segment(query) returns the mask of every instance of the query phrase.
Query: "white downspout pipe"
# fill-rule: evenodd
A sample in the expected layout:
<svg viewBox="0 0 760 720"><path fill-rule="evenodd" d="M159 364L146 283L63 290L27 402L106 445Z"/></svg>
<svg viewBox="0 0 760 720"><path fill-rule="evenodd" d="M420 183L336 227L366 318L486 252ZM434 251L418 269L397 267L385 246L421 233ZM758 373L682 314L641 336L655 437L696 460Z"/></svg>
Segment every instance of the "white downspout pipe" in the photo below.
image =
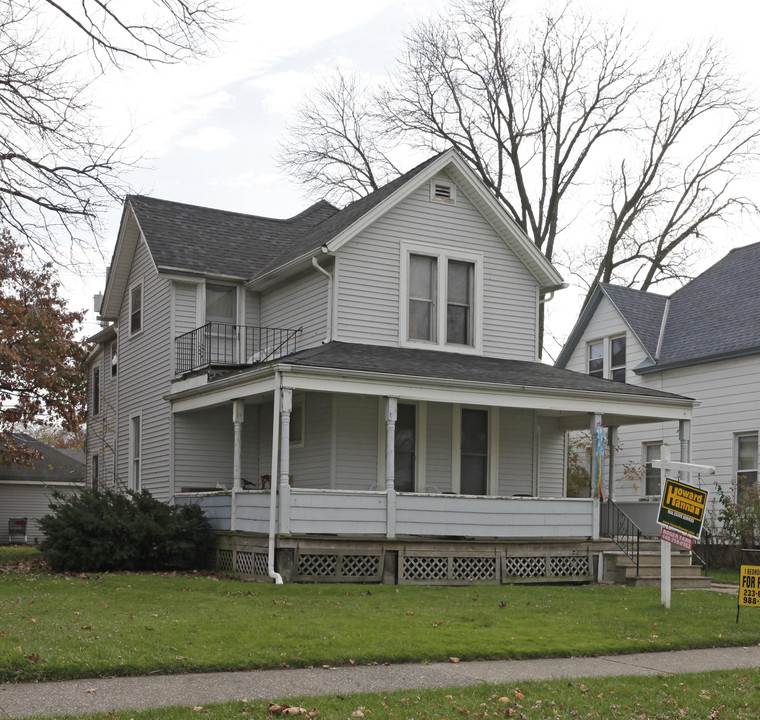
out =
<svg viewBox="0 0 760 720"><path fill-rule="evenodd" d="M312 266L328 278L328 287L327 294L328 298L327 309L327 322L325 343L331 342L333 338L332 324L333 306L333 275L318 264L316 257L312 257Z"/></svg>
<svg viewBox="0 0 760 720"><path fill-rule="evenodd" d="M275 541L277 512L277 490L279 443L279 430L281 391L281 376L279 371L275 371L275 381L273 411L272 450L270 481L270 503L268 549L268 576L273 578L276 584L284 584L281 575L275 571L274 566Z"/></svg>

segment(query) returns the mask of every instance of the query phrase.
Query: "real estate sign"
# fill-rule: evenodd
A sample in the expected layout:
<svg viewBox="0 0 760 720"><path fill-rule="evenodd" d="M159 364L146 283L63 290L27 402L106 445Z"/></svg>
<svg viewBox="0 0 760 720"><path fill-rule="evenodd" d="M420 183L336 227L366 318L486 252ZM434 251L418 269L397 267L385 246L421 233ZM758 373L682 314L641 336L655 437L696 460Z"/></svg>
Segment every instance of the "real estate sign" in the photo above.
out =
<svg viewBox="0 0 760 720"><path fill-rule="evenodd" d="M663 489L657 522L661 525L677 530L697 539L700 537L706 506L708 493L704 490L673 479L666 479Z"/></svg>
<svg viewBox="0 0 760 720"><path fill-rule="evenodd" d="M740 606L760 607L760 566L753 566L741 565L739 592L739 598L738 602Z"/></svg>

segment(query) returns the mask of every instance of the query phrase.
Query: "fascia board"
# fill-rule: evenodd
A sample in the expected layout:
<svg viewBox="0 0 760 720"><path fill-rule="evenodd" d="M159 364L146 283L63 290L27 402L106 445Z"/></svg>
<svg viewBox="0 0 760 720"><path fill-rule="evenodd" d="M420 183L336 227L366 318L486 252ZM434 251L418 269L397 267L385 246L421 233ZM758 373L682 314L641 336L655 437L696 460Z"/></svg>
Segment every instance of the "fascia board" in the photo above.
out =
<svg viewBox="0 0 760 720"><path fill-rule="evenodd" d="M639 375L645 375L653 373L722 361L741 358L760 354L760 345L740 350L699 357L695 357L663 364L658 363L646 366L639 366L633 370Z"/></svg>

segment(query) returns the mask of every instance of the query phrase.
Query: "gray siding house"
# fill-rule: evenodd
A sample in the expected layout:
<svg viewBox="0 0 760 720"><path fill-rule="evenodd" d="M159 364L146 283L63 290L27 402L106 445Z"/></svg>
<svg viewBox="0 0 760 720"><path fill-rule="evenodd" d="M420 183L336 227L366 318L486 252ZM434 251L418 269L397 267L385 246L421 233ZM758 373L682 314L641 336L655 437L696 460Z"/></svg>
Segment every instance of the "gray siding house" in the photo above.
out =
<svg viewBox="0 0 760 720"><path fill-rule="evenodd" d="M169 502L201 504L219 533L218 567L256 577L407 582L452 582L590 578L593 570L591 544L600 536L597 500L565 498L565 431L570 428L658 421L689 422L692 400L656 389L627 385L559 369L537 362L539 306L563 286L562 279L455 151L438 154L372 194L340 209L321 201L286 221L134 196L127 198L100 314L114 325L96 335L90 373L99 368L99 412L108 409L109 422L90 422L89 468L97 454L101 482L148 491ZM118 366L112 366L108 347L118 339Z"/></svg>
<svg viewBox="0 0 760 720"><path fill-rule="evenodd" d="M557 367L620 380L635 386L682 394L698 399L691 425L691 463L716 467L715 475L692 476L691 481L712 492L713 504L717 501L716 485L734 498L746 487L756 485L758 465L758 432L760 428L760 242L732 250L728 255L669 297L601 283L580 317L558 359ZM678 423L659 422L621 428L618 432L619 447L616 457L612 498L647 531L652 531L660 494L660 474L650 463L660 457L662 446L668 445L672 460L682 459Z"/></svg>

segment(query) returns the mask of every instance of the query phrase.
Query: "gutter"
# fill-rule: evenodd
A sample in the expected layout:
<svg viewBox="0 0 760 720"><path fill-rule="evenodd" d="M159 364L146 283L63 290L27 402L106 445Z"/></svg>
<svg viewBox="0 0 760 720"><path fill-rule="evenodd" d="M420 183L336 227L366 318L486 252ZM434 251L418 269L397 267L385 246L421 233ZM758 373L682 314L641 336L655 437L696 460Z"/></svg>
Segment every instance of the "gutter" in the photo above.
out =
<svg viewBox="0 0 760 720"><path fill-rule="evenodd" d="M275 378L273 417L272 460L270 482L270 503L268 549L268 574L278 585L283 584L282 576L274 570L274 560L277 507L277 469L279 450L279 431L278 422L280 413L281 393L281 373L276 369Z"/></svg>
<svg viewBox="0 0 760 720"><path fill-rule="evenodd" d="M328 297L327 310L326 335L324 343L328 343L332 341L333 337L332 323L333 307L333 275L329 272L319 265L316 257L312 257L312 264L314 268L323 274L328 278L328 286L327 293ZM327 246L323 246L322 249L323 253L328 253Z"/></svg>

